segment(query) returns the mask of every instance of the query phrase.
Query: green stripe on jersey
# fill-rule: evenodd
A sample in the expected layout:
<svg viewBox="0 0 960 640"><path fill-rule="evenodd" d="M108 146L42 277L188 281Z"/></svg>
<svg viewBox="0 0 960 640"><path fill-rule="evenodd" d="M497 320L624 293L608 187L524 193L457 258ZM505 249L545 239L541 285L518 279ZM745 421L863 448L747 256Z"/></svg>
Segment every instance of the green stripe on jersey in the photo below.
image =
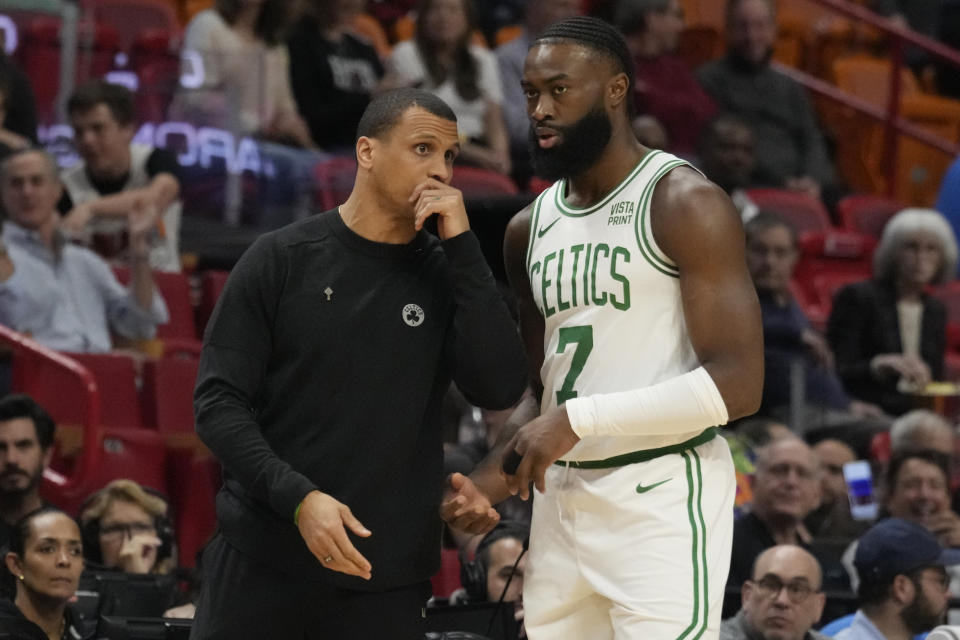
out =
<svg viewBox="0 0 960 640"><path fill-rule="evenodd" d="M662 151L651 150L639 161L637 165L623 181L612 191L598 203L587 208L579 209L571 206L566 203L564 195L568 181L566 178L561 181L554 197L555 204L560 212L564 215L576 217L580 217L588 215L604 207L622 191L646 166L656 156L662 154Z"/></svg>
<svg viewBox="0 0 960 640"><path fill-rule="evenodd" d="M668 172L687 163L681 160L677 160L664 165L644 189L638 204L640 208L639 214L635 220L635 231L639 248L643 256L652 267L664 274L673 277L679 277L679 270L676 265L671 264L657 256L647 232L646 220L648 215L648 205L651 200L654 189L659 180Z"/></svg>

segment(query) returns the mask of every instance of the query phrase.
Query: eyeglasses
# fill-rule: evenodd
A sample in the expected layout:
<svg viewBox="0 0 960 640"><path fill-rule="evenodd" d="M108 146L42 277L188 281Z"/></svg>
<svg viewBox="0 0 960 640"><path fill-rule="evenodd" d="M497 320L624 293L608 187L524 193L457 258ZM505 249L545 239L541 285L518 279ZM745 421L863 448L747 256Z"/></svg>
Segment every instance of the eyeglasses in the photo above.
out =
<svg viewBox="0 0 960 640"><path fill-rule="evenodd" d="M766 598L776 598L780 593L782 589L786 588L789 600L795 604L801 604L812 594L819 591L819 589L815 589L805 580L794 580L790 582L785 582L775 575L768 574L758 581L750 581L757 587L760 594Z"/></svg>
<svg viewBox="0 0 960 640"><path fill-rule="evenodd" d="M118 538L123 537L132 538L134 535L155 533L155 526L150 523L135 522L131 523L117 523L100 528L100 536L108 538Z"/></svg>

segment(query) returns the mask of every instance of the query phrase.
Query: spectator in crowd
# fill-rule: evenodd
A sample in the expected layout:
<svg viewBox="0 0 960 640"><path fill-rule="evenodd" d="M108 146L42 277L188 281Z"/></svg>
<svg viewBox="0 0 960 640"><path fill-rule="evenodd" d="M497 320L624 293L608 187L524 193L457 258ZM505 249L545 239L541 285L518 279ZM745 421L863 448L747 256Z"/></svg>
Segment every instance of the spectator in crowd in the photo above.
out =
<svg viewBox="0 0 960 640"><path fill-rule="evenodd" d="M774 440L757 452L756 467L752 485L753 499L751 511L735 522L728 586L738 587L750 577L755 558L765 549L780 544L791 544L807 547L812 538L803 525L803 520L819 504L819 482L817 461L811 448L797 437L787 437Z"/></svg>
<svg viewBox="0 0 960 640"><path fill-rule="evenodd" d="M634 57L635 73L635 100L638 113L652 116L663 125L667 133L668 151L686 157L692 156L696 149L696 143L705 125L716 114L717 105L699 84L687 64L676 52L684 25L683 9L680 0L619 0L616 13L616 24L624 35Z"/></svg>
<svg viewBox="0 0 960 640"><path fill-rule="evenodd" d="M83 537L85 558L90 565L137 574L168 574L177 566L167 501L156 492L145 488L129 479L117 479L87 499L80 511L80 520Z"/></svg>
<svg viewBox="0 0 960 640"><path fill-rule="evenodd" d="M892 456L886 473L885 488L886 494L883 504L885 513L893 517L914 521L923 526L937 537L940 544L946 547L960 547L960 515L951 510L951 496L949 480L949 458L942 453L928 450L901 451Z"/></svg>
<svg viewBox="0 0 960 640"><path fill-rule="evenodd" d="M290 74L293 93L300 112L308 125L312 139L326 151L337 153L352 152L356 129L361 115L369 102L383 75L383 65L373 45L367 40L351 31L354 18L362 11L366 3L362 0L310 0L303 15L293 28L287 40L290 60Z"/></svg>
<svg viewBox="0 0 960 640"><path fill-rule="evenodd" d="M61 174L65 193L58 207L65 216L64 229L74 233L93 232L118 237L126 232L128 217L133 210L141 209L153 225L149 262L151 268L167 271L180 271L179 234L181 215L179 168L175 155L170 151L132 142L136 129L134 96L126 87L96 80L78 88L69 99L67 108L81 162Z"/></svg>
<svg viewBox="0 0 960 640"><path fill-rule="evenodd" d="M936 39L939 35L939 25L943 0L872 0L871 5L876 12L891 19L898 26L914 30L925 36Z"/></svg>
<svg viewBox="0 0 960 640"><path fill-rule="evenodd" d="M32 144L37 142L37 109L33 90L29 79L25 73L15 65L12 59L6 54L4 49L0 46L0 84L5 88L3 110L0 116L0 140L9 145L12 140L19 148L21 140L25 140ZM8 137L12 134L17 138Z"/></svg>
<svg viewBox="0 0 960 640"><path fill-rule="evenodd" d="M805 524L814 539L844 542L848 543L861 535L866 528L866 524L853 519L850 508L849 498L843 472L843 465L857 460L856 453L847 443L835 438L825 438L812 446L819 465L820 489L820 505L806 517Z"/></svg>
<svg viewBox="0 0 960 640"><path fill-rule="evenodd" d="M892 423L890 430L890 438L891 454L903 451L925 449L936 451L952 459L956 455L954 429L946 419L931 411L924 409L916 409L903 415Z"/></svg>
<svg viewBox="0 0 960 640"><path fill-rule="evenodd" d="M941 379L944 371L944 356L946 341L946 311L944 305L925 291L930 285L948 282L953 278L957 267L957 244L948 223L937 211L925 209L906 209L895 215L886 225L873 259L873 279L846 286L836 294L828 324L827 337L835 355L837 370L846 390L858 399L878 405L891 415L901 415L915 406L910 394L920 391L929 381Z"/></svg>
<svg viewBox="0 0 960 640"><path fill-rule="evenodd" d="M726 15L727 56L706 64L698 72L699 81L723 109L739 115L751 125L755 135L757 163L753 178L753 184L798 190L819 198L824 187L833 183L834 174L816 118L804 89L789 77L773 69L770 64L776 32L774 0L728 0Z"/></svg>
<svg viewBox="0 0 960 640"><path fill-rule="evenodd" d="M22 640L81 640L91 636L81 633L79 622L67 605L74 596L84 567L80 531L75 521L65 513L52 507L45 507L24 516L13 528L4 560L7 587L12 591L11 598L0 598L0 636Z"/></svg>
<svg viewBox="0 0 960 640"><path fill-rule="evenodd" d="M783 544L772 547L764 551L756 558L750 578L742 586L742 608L736 615L721 624L720 640L827 640L825 636L811 628L820 619L825 603L825 596L821 589L822 573L817 559L807 551L796 545Z"/></svg>
<svg viewBox="0 0 960 640"><path fill-rule="evenodd" d="M580 3L576 0L529 0L525 9L522 32L514 39L500 46L496 50L503 95L502 112L509 139L514 175L519 183L524 183L532 171L527 150L530 122L527 112L527 103L525 94L521 84L523 69L528 50L535 37L549 25L578 14ZM523 175L517 174L522 170Z"/></svg>
<svg viewBox="0 0 960 640"><path fill-rule="evenodd" d="M752 177L756 167L755 138L749 124L740 117L730 113L722 113L713 119L705 126L698 145L699 167L709 179L713 181L729 195L745 223L758 213L759 209L744 191L751 185Z"/></svg>
<svg viewBox="0 0 960 640"><path fill-rule="evenodd" d="M30 397L22 394L11 394L0 399L0 549L6 544L13 532L13 525L27 514L44 506L44 502L40 496L39 491L44 469L49 465L54 441L55 423L46 411Z"/></svg>
<svg viewBox="0 0 960 640"><path fill-rule="evenodd" d="M521 522L503 520L489 532L482 536L476 547L472 561L461 558L461 581L465 601L469 603L486 602L516 602L522 599L523 577L526 566L525 550L529 537L529 525Z"/></svg>
<svg viewBox="0 0 960 640"><path fill-rule="evenodd" d="M0 322L18 331L27 333L39 342L53 349L80 352L105 352L111 349L111 332L133 340L154 337L156 326L168 320L167 308L155 289L148 260L148 233L154 227L150 217L136 211L129 213L131 283L128 290L119 283L107 263L91 251L65 241L56 204L62 193L56 160L41 150L25 150L8 157L0 167L0 195L10 219L3 224L3 245L0 249Z"/></svg>
<svg viewBox="0 0 960 640"><path fill-rule="evenodd" d="M456 115L462 144L459 160L465 163L506 174L510 173L509 143L501 109L502 88L495 56L491 51L470 43L477 24L471 0L423 0L419 7L415 40L398 43L388 61L384 87L413 86L432 92L450 105Z"/></svg>
<svg viewBox="0 0 960 640"><path fill-rule="evenodd" d="M951 164L944 175L940 188L935 208L947 219L953 231L954 237L960 237L960 155ZM958 22L960 22L960 3L957 4Z"/></svg>
<svg viewBox="0 0 960 640"><path fill-rule="evenodd" d="M651 149L665 149L669 147L669 139L666 131L662 124L655 118L649 115L640 115L633 119L632 126L635 135L641 144Z"/></svg>
<svg viewBox="0 0 960 640"><path fill-rule="evenodd" d="M841 631L834 637L838 640L910 640L917 634L930 630L944 621L947 608L949 580L946 567L960 564L960 551L942 548L931 534L918 524L898 518L888 518L875 525L862 537L856 551L854 562L861 579L857 592L860 606L848 628Z"/></svg>
<svg viewBox="0 0 960 640"><path fill-rule="evenodd" d="M291 88L288 52L281 39L291 4L291 0L264 0L253 2L242 0L216 0L213 8L197 13L187 26L184 37L181 87L174 99L171 109L174 115L198 125L226 128L236 133L306 148L315 148L309 129L297 109Z"/></svg>
<svg viewBox="0 0 960 640"><path fill-rule="evenodd" d="M747 264L760 300L764 334L765 376L762 407L768 412L782 410L791 404L791 381L793 367L801 366L804 376L805 404L818 410L827 409L857 417L879 417L883 414L877 406L850 400L834 370L834 356L825 338L812 327L790 291L790 283L799 255L796 234L790 224L774 212L761 211L745 225Z"/></svg>

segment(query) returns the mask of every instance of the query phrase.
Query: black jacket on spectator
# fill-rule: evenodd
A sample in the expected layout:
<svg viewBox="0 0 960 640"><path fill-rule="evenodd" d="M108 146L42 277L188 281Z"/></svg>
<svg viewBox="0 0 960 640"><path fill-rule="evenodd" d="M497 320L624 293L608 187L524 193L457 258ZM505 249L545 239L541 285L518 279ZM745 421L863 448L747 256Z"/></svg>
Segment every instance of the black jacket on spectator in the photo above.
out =
<svg viewBox="0 0 960 640"><path fill-rule="evenodd" d="M0 596L0 640L48 640L46 633L37 625L26 618L12 601ZM62 640L73 640L77 638L85 639L93 637L94 633L83 633L79 624L68 607L66 611L67 624L65 625Z"/></svg>
<svg viewBox="0 0 960 640"><path fill-rule="evenodd" d="M827 330L827 337L835 356L837 371L848 393L861 400L876 404L892 415L900 415L916 407L910 397L897 391L897 379L881 381L873 377L870 370L870 359L879 354L902 352L896 296L893 286L874 280L870 280L846 286L835 295ZM923 295L920 346L920 356L929 367L934 380L943 379L946 340L946 309L940 301L928 295Z"/></svg>
<svg viewBox="0 0 960 640"><path fill-rule="evenodd" d="M3 128L22 136L35 143L37 142L37 112L33 90L28 77L5 55L0 52L0 80L8 87L9 93L6 100L6 116L2 123Z"/></svg>
<svg viewBox="0 0 960 640"><path fill-rule="evenodd" d="M315 19L306 16L296 24L288 39L291 85L299 112L309 126L312 139L322 148L331 152L354 147L357 124L385 70L373 46L365 40L351 34L344 34L339 42L332 42L324 37Z"/></svg>

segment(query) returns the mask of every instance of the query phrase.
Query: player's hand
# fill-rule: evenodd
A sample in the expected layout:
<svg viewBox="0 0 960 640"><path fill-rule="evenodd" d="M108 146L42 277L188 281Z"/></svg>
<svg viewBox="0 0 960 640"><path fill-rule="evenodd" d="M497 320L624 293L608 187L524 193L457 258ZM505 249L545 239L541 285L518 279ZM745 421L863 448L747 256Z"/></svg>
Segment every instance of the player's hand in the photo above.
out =
<svg viewBox="0 0 960 640"><path fill-rule="evenodd" d="M545 490L545 482L544 475L547 468L571 449L579 440L570 425L565 406L560 406L551 410L521 427L505 448L504 461L514 451L522 457L514 475L505 474L508 487L512 495L518 495L525 500L529 498L529 485L532 480L536 487L542 494Z"/></svg>
<svg viewBox="0 0 960 640"><path fill-rule="evenodd" d="M415 216L415 229L419 231L430 216L437 215L439 237L444 241L470 229L462 194L459 190L440 181L432 178L419 184L410 196L409 201L414 204Z"/></svg>
<svg viewBox="0 0 960 640"><path fill-rule="evenodd" d="M156 563L158 550L163 542L153 533L141 533L125 538L119 553L120 568L127 573L144 574L150 573Z"/></svg>
<svg viewBox="0 0 960 640"><path fill-rule="evenodd" d="M480 534L488 532L498 523L500 516L492 506L489 500L474 484L468 477L458 473L453 473L448 478L448 485L445 491L440 510L441 518L452 528L471 534Z"/></svg>
<svg viewBox="0 0 960 640"><path fill-rule="evenodd" d="M352 513L349 508L332 497L317 490L311 492L305 497L301 506L297 525L301 535L312 553L326 568L370 580L372 567L369 561L357 551L347 535L346 528L359 537L369 537L371 534Z"/></svg>

